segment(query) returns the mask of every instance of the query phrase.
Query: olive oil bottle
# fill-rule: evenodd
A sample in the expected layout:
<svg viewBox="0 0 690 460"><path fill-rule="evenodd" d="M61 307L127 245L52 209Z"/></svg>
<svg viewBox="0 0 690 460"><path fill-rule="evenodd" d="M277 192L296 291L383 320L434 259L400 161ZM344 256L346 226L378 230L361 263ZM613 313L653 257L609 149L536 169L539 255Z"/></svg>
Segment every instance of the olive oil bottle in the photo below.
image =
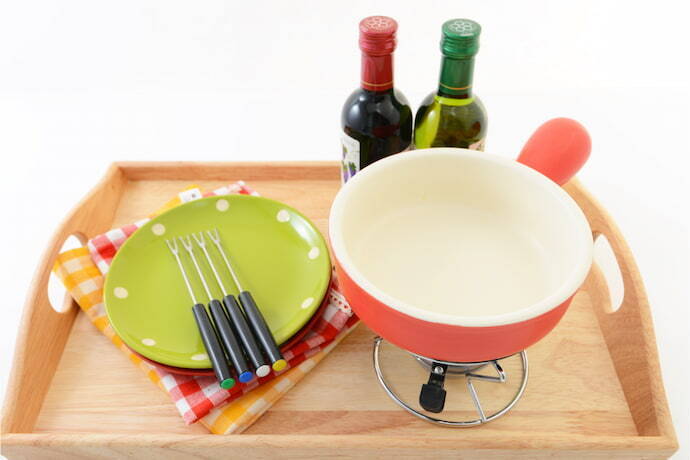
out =
<svg viewBox="0 0 690 460"><path fill-rule="evenodd" d="M443 23L441 45L442 59L438 90L425 98L417 112L415 119L414 138L414 145L416 149L432 147L459 147L483 151L487 127L487 115L483 104L473 92L473 81L474 59L479 47L480 25L468 19L453 19Z"/></svg>

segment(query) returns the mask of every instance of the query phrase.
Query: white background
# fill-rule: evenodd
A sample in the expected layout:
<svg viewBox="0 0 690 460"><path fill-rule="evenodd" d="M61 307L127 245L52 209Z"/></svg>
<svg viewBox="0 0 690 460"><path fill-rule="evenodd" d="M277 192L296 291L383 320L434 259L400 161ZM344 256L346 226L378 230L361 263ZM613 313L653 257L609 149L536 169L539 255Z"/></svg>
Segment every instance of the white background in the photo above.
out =
<svg viewBox="0 0 690 460"><path fill-rule="evenodd" d="M539 1L379 1L317 2L125 1L109 2L68 0L60 2L3 2L0 10L0 194L3 204L1 233L0 390L4 391L23 301L34 269L49 238L64 215L91 188L113 160L336 160L341 152L338 144L340 105L359 82L358 20L369 14L387 14L399 20L399 46L396 55L396 83L414 106L437 85L440 25L451 17L469 17L483 24L482 47L476 61L475 88L487 107L490 120L487 151L514 157L533 129L548 118L567 115L583 122L593 137L593 153L579 177L615 217L636 257L650 296L667 392L682 450L675 458L690 458L688 306L688 169L690 114L688 55L688 13L681 2Z"/></svg>

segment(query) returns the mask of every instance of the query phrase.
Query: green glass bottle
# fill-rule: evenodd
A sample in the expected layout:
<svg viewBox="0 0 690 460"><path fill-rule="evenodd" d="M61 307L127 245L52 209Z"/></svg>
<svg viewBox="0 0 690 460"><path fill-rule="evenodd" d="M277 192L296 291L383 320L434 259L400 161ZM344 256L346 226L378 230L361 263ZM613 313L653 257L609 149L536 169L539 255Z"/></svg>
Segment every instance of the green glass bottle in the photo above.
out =
<svg viewBox="0 0 690 460"><path fill-rule="evenodd" d="M415 118L414 141L415 148L442 147L456 147L483 150L487 128L487 117L485 109L479 98L473 94L472 87L474 59L479 47L480 24L467 19L453 19L444 23L442 29L441 51L443 55L442 60L438 91L426 97L418 110Z"/></svg>

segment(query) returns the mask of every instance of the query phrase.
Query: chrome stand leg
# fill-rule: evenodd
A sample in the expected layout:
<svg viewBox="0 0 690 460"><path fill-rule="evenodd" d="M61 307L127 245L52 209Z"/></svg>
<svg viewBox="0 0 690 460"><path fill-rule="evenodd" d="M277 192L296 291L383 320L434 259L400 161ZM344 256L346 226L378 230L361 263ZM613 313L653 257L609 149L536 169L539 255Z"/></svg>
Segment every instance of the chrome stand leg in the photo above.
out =
<svg viewBox="0 0 690 460"><path fill-rule="evenodd" d="M526 351L519 352L522 366L522 379L518 391L508 404L500 410L490 415L486 416L477 393L471 380L480 380L501 383L506 383L506 375L498 361L494 360L486 362L492 364L498 376L490 376L466 372L468 389L475 407L479 416L477 419L464 421L450 421L430 416L413 408L403 401L391 388L386 381L381 368L380 359L380 348L383 341L382 337L376 337L374 341L373 362L377 378L384 390L393 401L409 413L428 422L444 426L455 427L468 427L480 425L497 419L512 409L523 394L528 380L528 363ZM469 367L478 363L467 363Z"/></svg>

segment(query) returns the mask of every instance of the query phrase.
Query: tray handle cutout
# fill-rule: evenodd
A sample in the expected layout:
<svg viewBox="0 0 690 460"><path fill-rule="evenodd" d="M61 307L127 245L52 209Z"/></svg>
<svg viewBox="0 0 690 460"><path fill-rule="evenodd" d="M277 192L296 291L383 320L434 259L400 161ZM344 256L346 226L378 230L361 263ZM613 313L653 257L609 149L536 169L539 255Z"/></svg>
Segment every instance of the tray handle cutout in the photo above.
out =
<svg viewBox="0 0 690 460"><path fill-rule="evenodd" d="M635 260L626 242L616 225L607 214L604 219L599 220L596 214L589 213L588 217L593 230L594 248L594 270L598 270L604 285L599 288L606 293L608 298L604 308L605 313L612 315L620 313L626 316L648 313L648 304L646 292ZM600 213L606 212L600 209Z"/></svg>
<svg viewBox="0 0 690 460"><path fill-rule="evenodd" d="M633 256L620 230L610 215L581 184L578 179L573 179L564 186L566 190L582 209L589 223L595 243L595 263L592 270L601 272L605 270L612 272L607 281L608 287L604 285L602 291L609 291L609 286L614 302L607 302L612 305L607 308L608 317L636 317L646 323L649 318L649 305L641 276ZM606 272L598 274L595 278L602 278L607 276ZM615 299L621 298L620 303Z"/></svg>
<svg viewBox="0 0 690 460"><path fill-rule="evenodd" d="M79 309L71 308L58 312L51 305L48 295L48 285L55 259L68 238L73 235L83 239L107 230L112 226L115 213L127 179L120 166L114 163L100 181L65 218L51 239L36 270L29 289L18 332L14 355L2 417L3 432L12 433L30 432L34 426Z"/></svg>
<svg viewBox="0 0 690 460"><path fill-rule="evenodd" d="M616 256L606 235L600 233L594 237L594 261L602 274L608 291L608 299L606 311L609 313L613 313L619 310L623 302L624 294L624 284L622 274Z"/></svg>

